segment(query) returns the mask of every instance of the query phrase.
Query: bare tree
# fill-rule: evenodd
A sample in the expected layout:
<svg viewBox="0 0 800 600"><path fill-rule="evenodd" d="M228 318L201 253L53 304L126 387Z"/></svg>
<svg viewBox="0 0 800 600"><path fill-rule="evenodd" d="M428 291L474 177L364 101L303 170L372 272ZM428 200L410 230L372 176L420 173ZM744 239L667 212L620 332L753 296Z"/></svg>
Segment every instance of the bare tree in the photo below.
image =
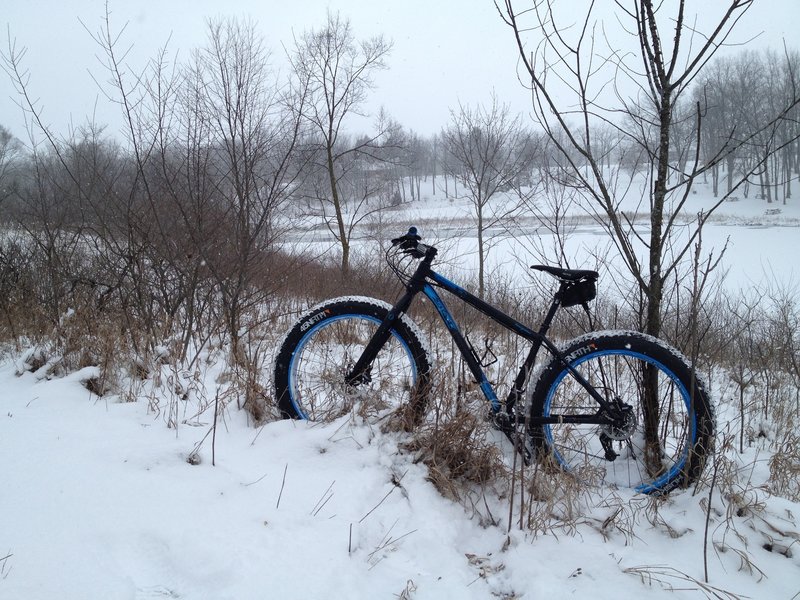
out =
<svg viewBox="0 0 800 600"><path fill-rule="evenodd" d="M368 93L373 86L372 76L374 71L385 68L385 60L391 49L391 43L380 36L357 42L348 20L329 12L325 26L319 30L308 31L296 40L290 61L302 94L309 99L301 115L310 124L320 148L319 156L326 179L326 193L318 198L322 206L326 222L342 251L341 267L343 274L348 275L350 259L350 241L354 217L364 205L362 197L350 210L351 216L349 223L346 215L348 198L342 184L347 173L346 162L353 155L362 154L369 155L385 141L395 127L388 119L378 119L377 132L367 137L346 141L345 125L352 116L363 116L361 112ZM328 218L326 206L330 206L333 214Z"/></svg>
<svg viewBox="0 0 800 600"><path fill-rule="evenodd" d="M31 99L28 74L21 63L25 52L10 42L8 53L1 56L34 129L45 137L40 149L33 141L27 176L21 182L19 206L28 240L22 248L34 258L24 263L0 247L0 270L11 282L24 267L37 275L23 291L16 285L15 298L24 298L44 316L47 328L59 327L66 308L73 308L90 327L105 312L110 331L128 336L131 343L136 364L146 370L158 346L167 346L172 357L183 362L192 348L191 366L211 336L230 337L230 361L243 384L244 403L258 417L258 378L261 341L246 335L263 322L283 263L273 260L277 209L289 193L302 166L292 161L299 134L303 98L288 99L269 68L268 57L252 24L238 21L209 22L209 40L184 67L162 50L141 69L134 71L126 59L121 32L113 32L108 11L101 27L90 34L101 49L100 59L108 79L100 87L120 107L124 121L124 146L104 141L101 128L89 126L62 140L44 125L38 105ZM17 331L5 293L9 286L0 288L0 311L12 331ZM109 342L114 358L124 354L129 345ZM171 412L170 424L178 425Z"/></svg>
<svg viewBox="0 0 800 600"><path fill-rule="evenodd" d="M517 207L516 203L495 203L498 192L508 191L519 185L520 176L529 168L528 144L531 139L522 125L520 117L511 115L508 105L500 105L494 95L490 105L471 108L460 105L458 111L451 111L451 123L442 133L442 142L453 167L453 176L463 184L464 196L471 202L478 245L478 280L479 296L484 297L486 260L489 249L487 234L489 230L511 216Z"/></svg>
<svg viewBox="0 0 800 600"><path fill-rule="evenodd" d="M145 208L146 237L152 258L147 261L152 290L160 294L160 303L170 322L180 317L184 325L184 355L207 294L201 292L204 280L210 280L220 304L222 321L231 341L231 362L237 366L248 366L242 339L244 313L267 300L270 290L264 282L275 237L275 214L293 185L298 172L292 161L301 130L297 111L302 109L303 98L288 99L269 67L269 56L253 22L230 19L208 21L208 43L193 53L190 63L167 70L164 51L150 63L148 72L126 82L127 67L116 52L117 37L111 35L107 17L105 29L94 37L104 51L115 96L123 111Z"/></svg>
<svg viewBox="0 0 800 600"><path fill-rule="evenodd" d="M676 162L675 121L687 119L676 111L696 77L728 37L751 4L751 0L729 0L705 35L696 30L688 12L686 0L681 0L673 7L647 0L616 2L619 18L639 52L626 53L627 48L611 45L609 32L601 29L591 8L574 27L563 26L553 1L537 0L532 8L520 13L511 0L497 6L517 41L521 64L532 90L534 114L559 152L561 166L605 222L624 263L646 299L644 330L656 336L660 333L663 286L693 246L698 231L678 242L676 216L685 207L696 177L717 164L759 132L751 131L744 140L729 132L718 152L701 164L697 139L692 145L695 154L682 171L685 184L670 182L670 174L679 168ZM603 174L593 140L595 124L606 123L646 154L648 166L645 180L646 208L649 230L646 237L636 232L632 222L619 210L622 195L630 190L630 185L616 186L618 173ZM799 102L796 94L757 131L771 129ZM695 108L693 132L699 137L702 127L702 107ZM617 94L603 96L603 89L616 86ZM646 248L646 258L642 262L637 250L640 245ZM622 89L634 89L632 96L623 96ZM708 218L709 212L702 214L699 226ZM539 37L530 40L533 31Z"/></svg>
<svg viewBox="0 0 800 600"><path fill-rule="evenodd" d="M208 22L208 45L197 53L191 73L199 79L191 83L192 89L204 92L195 118L208 121L210 125L206 142L214 149L213 166L220 203L217 208L231 239L215 238L216 244L204 245L205 261L219 284L235 361L242 362L239 334L243 309L253 302L253 278L264 269L274 240L274 219L277 209L286 198L297 174L291 161L300 133L298 113L302 111L302 103L290 110L270 69L268 57L253 23L226 20ZM262 295L256 294L255 301L259 301Z"/></svg>
<svg viewBox="0 0 800 600"><path fill-rule="evenodd" d="M642 330L657 337L662 331L664 287L690 255L702 225L713 210L700 214L690 235L681 235L678 213L687 206L695 179L746 141L729 134L719 152L701 164L697 140L682 182L671 183L670 175L675 169L673 136L679 102L752 4L751 0L729 0L711 16L709 3L702 3L703 16L714 20L706 32L699 32L686 0L667 4L649 0L618 0L615 5L622 33L629 33L630 47L597 20L594 3L577 20L573 6L566 15L552 0L538 0L520 12L512 0L497 1L499 13L513 31L524 81L530 82L534 114L559 152L562 168L588 202L589 209L606 228L642 298ZM643 180L634 174L627 185L619 185L618 173L603 173L593 142L594 125L606 122L642 151L648 162ZM635 185L642 185L643 206L639 209L647 228L635 227L636 216L619 210L623 197ZM657 440L658 415L653 404L645 416L644 430L648 440ZM658 442L648 444L647 466L655 473L660 467ZM773 127L798 100L796 96L761 129ZM695 133L702 135L702 107L695 108Z"/></svg>
<svg viewBox="0 0 800 600"><path fill-rule="evenodd" d="M733 122L737 117L736 100L737 90L750 87L743 81L734 79L736 75L732 62L721 57L707 66L694 89L693 103L706 107L701 136L699 141L701 149L701 159L704 163L711 164L712 189L715 198L719 194L719 177L720 165L713 161L727 142L725 133L733 131ZM738 152L732 151L726 154L725 166L727 171L727 193L733 190L733 180ZM704 171L704 180L707 180L708 171Z"/></svg>
<svg viewBox="0 0 800 600"><path fill-rule="evenodd" d="M104 162L100 155L105 154L99 141L101 130L92 125L74 130L62 139L57 136L44 124L40 106L30 93L30 74L23 64L27 50L9 38L7 49L1 54L3 70L8 74L18 96L21 109L26 113L30 139L30 150L25 171L18 181L18 205L15 211L18 223L25 232L33 261L41 274L31 292L48 322L58 327L65 312L85 282L93 287L91 279L84 276L88 262L86 255L87 210L105 183L98 176ZM36 142L36 131L43 136L45 142Z"/></svg>
<svg viewBox="0 0 800 600"><path fill-rule="evenodd" d="M271 289L265 283L271 266L270 253L276 233L274 214L293 186L298 170L292 159L300 131L299 113L303 98L288 100L269 67L268 56L252 23L229 20L208 22L208 45L195 52L186 67L170 62L164 49L137 73L126 62L126 52L120 52L121 36L112 30L108 12L101 28L91 35L102 51L101 60L109 79L101 88L120 106L125 124L126 146L124 168L105 169L99 159L109 154L92 153L99 135L80 144L61 144L41 123L41 117L27 94L27 77L20 65L22 52L10 49L5 62L28 110L48 141L54 159L63 166L62 177L78 201L87 244L96 246L96 255L104 258L112 275L105 284L109 292L117 293L127 318L132 319L131 330L146 329L150 346L173 337L182 326L183 359L193 330L210 324L197 322L201 306L216 303L218 317L231 339L231 359L236 366L246 362L241 338L246 312L267 300ZM76 231L48 205L47 226L63 233ZM117 181L103 181L106 173Z"/></svg>
<svg viewBox="0 0 800 600"><path fill-rule="evenodd" d="M15 164L21 153L21 143L4 127L0 124L0 204L12 195L14 183L14 170Z"/></svg>

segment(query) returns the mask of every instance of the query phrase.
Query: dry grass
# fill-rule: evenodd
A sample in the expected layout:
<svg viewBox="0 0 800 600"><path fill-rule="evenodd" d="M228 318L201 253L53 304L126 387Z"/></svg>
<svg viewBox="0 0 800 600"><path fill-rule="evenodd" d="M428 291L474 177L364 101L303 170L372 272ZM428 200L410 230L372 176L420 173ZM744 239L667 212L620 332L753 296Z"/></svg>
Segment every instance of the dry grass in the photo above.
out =
<svg viewBox="0 0 800 600"><path fill-rule="evenodd" d="M452 397L437 395L435 391L431 417L418 426L412 433L410 440L404 444L404 450L414 455L415 462L423 462L428 468L430 481L444 496L459 501L463 501L472 486L488 486L505 473L500 450L491 435L489 422L477 416L475 412L463 408L455 404Z"/></svg>
<svg viewBox="0 0 800 600"><path fill-rule="evenodd" d="M800 502L800 435L795 431L787 431L776 444L775 451L769 460L770 480L770 490L777 495L784 497L795 502Z"/></svg>
<svg viewBox="0 0 800 600"><path fill-rule="evenodd" d="M668 591L688 590L697 592L710 599L721 600L739 600L743 597L734 593L698 580L684 572L666 565L643 565L624 569L625 573L638 577L643 584L652 587L657 586Z"/></svg>

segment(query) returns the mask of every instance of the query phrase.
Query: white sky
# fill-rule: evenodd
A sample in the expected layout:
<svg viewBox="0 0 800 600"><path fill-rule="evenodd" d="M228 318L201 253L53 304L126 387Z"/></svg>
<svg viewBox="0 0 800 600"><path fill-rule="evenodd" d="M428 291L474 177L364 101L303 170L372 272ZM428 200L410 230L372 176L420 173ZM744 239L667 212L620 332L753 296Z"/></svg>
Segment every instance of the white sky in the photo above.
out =
<svg viewBox="0 0 800 600"><path fill-rule="evenodd" d="M382 33L395 42L387 71L378 74L371 102L373 109L381 105L404 126L428 136L447 123L450 108L456 107L459 101L468 104L487 103L493 89L501 101L509 103L515 111L526 111L530 100L516 79L516 48L510 30L502 23L491 0L400 0L392 2L377 0L227 0L224 4L216 0L109 0L116 27L129 23L124 38L134 45L134 59L142 63L172 36L169 48L186 58L190 49L205 43L205 21L209 16L252 16L263 33L266 45L273 50L276 66L284 61L282 44L291 45L292 35L323 24L327 7L350 19L357 39ZM57 131L65 132L70 124L81 125L94 111L97 121L116 127L118 113L103 100L88 70L102 80L105 76L95 57L98 50L78 19L94 30L100 27L105 0L5 0L0 16L2 47L7 52L9 37L28 49L23 65L30 70L30 92L41 101L46 122ZM800 0L757 0L736 32L741 41L763 31L753 46L781 47L783 37L791 48L800 48ZM14 103L11 81L0 71L0 122L19 138L27 140L22 112ZM720 9L727 3L722 0L692 0L689 4L706 12L712 8ZM587 0L563 0L569 7L581 7Z"/></svg>

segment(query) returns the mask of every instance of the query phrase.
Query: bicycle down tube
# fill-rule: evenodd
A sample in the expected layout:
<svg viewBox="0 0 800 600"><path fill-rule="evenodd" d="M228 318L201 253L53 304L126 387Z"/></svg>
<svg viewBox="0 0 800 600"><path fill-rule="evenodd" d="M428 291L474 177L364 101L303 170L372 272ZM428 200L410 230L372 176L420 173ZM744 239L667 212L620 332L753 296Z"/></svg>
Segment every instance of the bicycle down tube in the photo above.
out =
<svg viewBox="0 0 800 600"><path fill-rule="evenodd" d="M523 392L525 381L542 345L565 365L576 380L601 407L605 408L608 403L581 374L568 364L560 350L544 336L558 307L557 301L552 304L538 332L534 331L436 272L430 271L430 279L449 292L503 326L532 342L532 347L519 371L506 403L506 412L510 411ZM448 329L476 379L495 413L502 408L491 385L488 381L478 360L464 337L461 333L446 306L432 286L426 283L422 291L433 303ZM586 423L586 416L560 415L540 422Z"/></svg>

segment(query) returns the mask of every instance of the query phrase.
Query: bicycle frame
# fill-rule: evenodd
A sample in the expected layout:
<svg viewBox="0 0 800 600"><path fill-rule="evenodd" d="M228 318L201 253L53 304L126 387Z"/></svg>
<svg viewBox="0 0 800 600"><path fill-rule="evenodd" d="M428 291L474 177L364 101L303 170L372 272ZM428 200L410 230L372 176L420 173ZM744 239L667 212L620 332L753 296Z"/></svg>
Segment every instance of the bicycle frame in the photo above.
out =
<svg viewBox="0 0 800 600"><path fill-rule="evenodd" d="M561 362L603 410L609 407L609 402L572 367L557 347L545 336L561 303L562 286L555 295L548 311L538 330L535 331L494 307L433 270L431 264L438 251L432 247L426 246L425 255L407 284L405 294L396 302L345 379L348 384L356 384L365 378L369 367L389 337L392 328L401 315L407 311L416 295L421 292L432 302L491 407L492 413L503 429L512 428L514 424L524 422L527 417L513 413L514 406L523 397L529 373L542 346ZM499 400L494 389L485 374L481 363L444 302L437 292L435 286L442 288L504 327L532 343L527 356L517 375L504 405ZM584 424L600 424L605 423L599 415L554 415L536 418L535 424L577 423ZM499 423L499 418L505 411L506 423Z"/></svg>
<svg viewBox="0 0 800 600"><path fill-rule="evenodd" d="M505 404L506 413L511 413L516 402L520 400L524 392L527 375L534 363L543 343L553 354L558 354L558 350L544 335L556 310L551 308L538 333L482 300L436 272L430 271L429 278L435 283L504 327L511 330L532 343L526 359L519 371ZM490 405L493 413L499 413L503 408L474 351L456 323L446 305L432 285L426 281L421 291L433 304L466 362L469 369Z"/></svg>

